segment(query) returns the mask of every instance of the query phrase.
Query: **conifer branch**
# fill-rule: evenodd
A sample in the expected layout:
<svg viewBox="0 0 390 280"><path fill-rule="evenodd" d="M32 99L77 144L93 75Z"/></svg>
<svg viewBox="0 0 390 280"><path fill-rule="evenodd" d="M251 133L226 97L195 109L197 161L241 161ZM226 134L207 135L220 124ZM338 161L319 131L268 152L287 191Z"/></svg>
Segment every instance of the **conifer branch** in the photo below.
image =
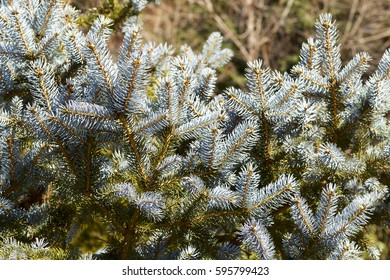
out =
<svg viewBox="0 0 390 280"><path fill-rule="evenodd" d="M63 143L62 142L59 138L52 134L50 130L43 122L39 117L37 113L35 108L31 108L31 112L36 119L39 125L45 132L49 138L53 139L58 145L62 154L63 154L70 168L75 176L78 177L78 171L73 161L72 157L66 150Z"/></svg>
<svg viewBox="0 0 390 280"><path fill-rule="evenodd" d="M129 254L130 250L133 245L133 241L135 237L136 231L137 222L140 217L141 211L137 208L133 214L130 220L130 223L127 225L123 243L124 243L121 256L122 259L128 259Z"/></svg>
<svg viewBox="0 0 390 280"><path fill-rule="evenodd" d="M10 21L7 17L0 13L0 19L4 21L5 23L9 24L10 22Z"/></svg>
<svg viewBox="0 0 390 280"><path fill-rule="evenodd" d="M331 84L333 84L336 80L336 75L334 67L333 57L332 48L333 48L330 37L330 30L329 30L333 23L328 21L329 20L325 20L322 25L324 27L325 31L325 47L327 58L328 60L329 58L330 77Z"/></svg>
<svg viewBox="0 0 390 280"><path fill-rule="evenodd" d="M85 187L85 191L87 196L91 196L92 178L92 145L91 140L92 142L92 137L88 136L86 142L86 178L85 182L86 186Z"/></svg>
<svg viewBox="0 0 390 280"><path fill-rule="evenodd" d="M209 171L211 172L212 169L214 165L215 156L216 142L218 131L219 130L215 127L214 126L211 130L212 134L212 141L211 152L209 160Z"/></svg>
<svg viewBox="0 0 390 280"><path fill-rule="evenodd" d="M11 181L12 182L14 177L15 173L15 165L13 153L13 147L14 141L10 134L7 138L8 150L8 157L10 164L10 173ZM11 185L13 184L11 182Z"/></svg>
<svg viewBox="0 0 390 280"><path fill-rule="evenodd" d="M18 80L19 78L17 74L13 70L8 63L6 66L8 70L11 74L14 80Z"/></svg>
<svg viewBox="0 0 390 280"><path fill-rule="evenodd" d="M76 41L76 37L73 32L72 34L71 32L71 35L69 37L73 45L72 45L73 47L76 51L80 60L83 60L84 57L81 50L80 49ZM79 62L78 64L80 64Z"/></svg>
<svg viewBox="0 0 390 280"><path fill-rule="evenodd" d="M114 120L115 119L113 116L109 115L101 115L87 112L77 111L67 108L63 108L62 112L68 114L72 115L76 115L81 116L94 118L99 119L110 119Z"/></svg>
<svg viewBox="0 0 390 280"><path fill-rule="evenodd" d="M303 208L302 207L301 200L299 199L298 198L295 202L295 204L297 208L301 218L302 218L302 221L307 229L308 229L311 235L314 236L316 235L316 232L312 226L309 220L310 219L307 215Z"/></svg>
<svg viewBox="0 0 390 280"><path fill-rule="evenodd" d="M43 24L41 28L41 30L38 35L38 40L41 40L43 37L45 33L50 19L52 15L52 10L57 2L57 0L51 0L48 5L48 10L47 10Z"/></svg>
<svg viewBox="0 0 390 280"><path fill-rule="evenodd" d="M290 97L291 96L295 93L298 88L298 85L296 84L292 84L290 91L278 102L277 106L280 106L286 102Z"/></svg>
<svg viewBox="0 0 390 280"><path fill-rule="evenodd" d="M26 50L27 56L30 57L31 57L33 53L32 52L30 49L29 44L28 44L25 36L26 36L22 28L20 21L18 17L19 13L19 11L15 10L12 13L12 14L14 17L20 35L23 43Z"/></svg>
<svg viewBox="0 0 390 280"><path fill-rule="evenodd" d="M51 38L46 42L41 47L38 51L37 54L43 55L44 50L48 48L47 47L55 41L59 35L59 33L55 32ZM56 1L58 0L53 0Z"/></svg>
<svg viewBox="0 0 390 280"><path fill-rule="evenodd" d="M183 88L181 90L179 102L179 110L181 109L184 103L186 94L189 87L190 83L189 77L185 76L183 82Z"/></svg>
<svg viewBox="0 0 390 280"><path fill-rule="evenodd" d="M158 166L162 163L163 159L167 156L167 153L171 143L172 139L174 136L174 130L175 129L171 128L168 133L167 137L165 139L163 147L157 161L156 166Z"/></svg>
<svg viewBox="0 0 390 280"><path fill-rule="evenodd" d="M137 40L138 34L139 36L139 32L138 30L134 30L132 33L132 35L131 40L127 49L125 58L129 59L131 55L134 50L134 46Z"/></svg>
<svg viewBox="0 0 390 280"><path fill-rule="evenodd" d="M316 48L314 45L310 45L309 48L309 53L308 66L307 66L309 70L313 70L314 64L314 60L313 62L314 56L314 54L317 49Z"/></svg>
<svg viewBox="0 0 390 280"><path fill-rule="evenodd" d="M85 224L99 224L105 249L94 253L95 258L136 259L160 258L205 259L221 258L236 259L246 255L262 259L286 258L293 259L336 259L361 258L368 254L379 257L364 244L365 228L371 216L373 225L388 217L383 214L388 198L387 158L390 152L388 136L390 53L386 52L373 75L366 80L365 75L370 57L365 53L358 53L349 63L342 63L337 30L330 14L321 15L316 24L316 36L302 45L298 63L289 74L263 68L260 60L250 62L245 72L248 92L231 87L221 94L216 93L217 69L226 64L233 54L222 46L222 35L212 32L199 54L186 45L177 56L170 45L141 42L141 28L136 18L129 20L124 29L125 36L116 62L107 47L113 21L100 15L88 32L82 32L76 23L77 11L57 0L14 0L2 4L0 18L2 30L0 49L0 211L0 259L12 256L35 257L45 251L45 256L74 258ZM144 8L147 0L131 0L120 5L108 0L103 8L109 14L119 7L134 7L122 13L125 17ZM50 249L42 239L28 244L38 234L56 241Z"/></svg>
<svg viewBox="0 0 390 280"><path fill-rule="evenodd" d="M249 211L252 211L265 205L269 203L276 198L283 195L284 194L290 192L293 188L293 187L290 183L288 184L287 184L282 188L276 192L272 194L265 199L259 202L248 208Z"/></svg>
<svg viewBox="0 0 390 280"><path fill-rule="evenodd" d="M43 73L42 69L34 69L34 70L37 75L42 92L44 96L45 102L46 100L47 107L50 112L52 111L50 97L49 99L49 94L44 82L43 77Z"/></svg>
<svg viewBox="0 0 390 280"><path fill-rule="evenodd" d="M337 89L333 87L331 87L330 92L330 101L332 120L332 125L333 125L331 133L333 143L337 143L338 139L339 124L338 107L338 102Z"/></svg>
<svg viewBox="0 0 390 280"><path fill-rule="evenodd" d="M260 119L261 117L261 115L246 104L236 98L232 92L228 92L227 94L229 98L238 104L243 107L247 110L252 114L259 117Z"/></svg>
<svg viewBox="0 0 390 280"><path fill-rule="evenodd" d="M141 62L140 58L138 58L134 60L132 64L133 68L131 80L127 90L127 92L124 104L123 112L127 112L126 111L127 108L133 93L135 88L135 83L137 75Z"/></svg>
<svg viewBox="0 0 390 280"><path fill-rule="evenodd" d="M9 166L10 183L9 187L4 189L3 194L5 198L9 197L10 194L17 189L17 185L15 181L15 165L13 148L14 144L14 140L11 135L8 135L6 142L7 144L7 155L10 167Z"/></svg>
<svg viewBox="0 0 390 280"><path fill-rule="evenodd" d="M86 142L80 134L78 133L72 128L68 125L61 121L56 117L52 115L50 115L49 118L56 123L63 127L70 133L78 139L79 141L84 143L85 145L86 143Z"/></svg>
<svg viewBox="0 0 390 280"><path fill-rule="evenodd" d="M142 161L141 155L137 147L133 132L132 132L124 114L118 114L118 119L122 125L126 134L128 140L132 150L135 155L137 163L137 165L140 171L141 175L145 182L148 182L147 177L143 166Z"/></svg>
<svg viewBox="0 0 390 280"><path fill-rule="evenodd" d="M218 217L222 217L227 218L225 217L232 216L236 217L239 216L244 215L248 212L243 209L237 209L235 210L228 210L211 212L211 211L200 215L193 218L190 222L190 224L194 224L199 223L212 218Z"/></svg>
<svg viewBox="0 0 390 280"><path fill-rule="evenodd" d="M311 83L318 86L319 87L324 89L325 90L329 90L329 86L325 84L319 82L313 79L307 75L300 69L296 69L295 72L298 76Z"/></svg>
<svg viewBox="0 0 390 280"><path fill-rule="evenodd" d="M254 133L254 131L252 127L249 127L245 132L236 142L227 152L218 162L218 165L221 165L229 159L232 155L241 145L248 137Z"/></svg>
<svg viewBox="0 0 390 280"><path fill-rule="evenodd" d="M88 47L91 51L102 73L108 88L111 93L112 93L113 89L113 85L110 77L107 70L104 65L100 58L99 54L97 53L95 45L91 42L88 42Z"/></svg>
<svg viewBox="0 0 390 280"><path fill-rule="evenodd" d="M248 171L246 180L245 185L243 188L243 193L241 205L241 208L244 208L246 204L247 198L250 194L249 193L248 187L249 188L250 179L253 173L253 170L252 169L248 170Z"/></svg>

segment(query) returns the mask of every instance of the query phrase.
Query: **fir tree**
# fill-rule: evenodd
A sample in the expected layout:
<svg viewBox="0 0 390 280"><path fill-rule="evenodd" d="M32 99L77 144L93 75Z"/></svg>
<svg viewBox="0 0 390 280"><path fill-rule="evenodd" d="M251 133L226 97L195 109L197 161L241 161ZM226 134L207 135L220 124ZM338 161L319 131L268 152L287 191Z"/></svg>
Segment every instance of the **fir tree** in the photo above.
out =
<svg viewBox="0 0 390 280"><path fill-rule="evenodd" d="M321 15L316 25L316 37L303 44L299 62L289 74L263 68L260 60L249 63L246 72L247 90L229 88L221 94L216 94L217 70L231 59L232 51L222 48L222 35L213 32L199 53L184 45L177 54L168 44L142 43L142 27L137 17L131 17L123 28L124 39L115 62L106 46L113 27L110 19L99 16L85 35L76 24L78 13L61 0L3 1L0 10L0 133L0 210L1 258L27 259L34 258L64 259L83 258L114 259L338 259L361 258L366 251L370 258L378 258L379 250L364 237L364 227L371 221L387 220L390 146L389 132L390 50L386 51L376 71L368 78L364 77L370 58L368 54L360 53L344 66L341 60L336 25L330 14ZM80 254L82 234L101 240L102 248L91 255ZM141 9L147 1L131 1L139 4Z"/></svg>

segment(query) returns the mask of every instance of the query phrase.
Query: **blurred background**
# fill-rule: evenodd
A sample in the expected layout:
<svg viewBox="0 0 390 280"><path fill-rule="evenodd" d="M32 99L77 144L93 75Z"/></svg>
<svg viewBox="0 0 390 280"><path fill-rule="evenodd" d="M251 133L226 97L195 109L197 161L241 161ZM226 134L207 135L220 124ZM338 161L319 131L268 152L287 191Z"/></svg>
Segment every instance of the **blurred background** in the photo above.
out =
<svg viewBox="0 0 390 280"><path fill-rule="evenodd" d="M201 50L202 45L211 32L218 31L222 33L225 39L225 46L234 51L234 58L221 74L219 84L222 88L232 85L244 88L245 82L242 74L247 62L261 58L265 65L281 71L287 71L298 61L300 46L311 36L315 36L314 23L320 14L326 12L332 13L339 28L343 61L346 62L358 52L367 51L373 58L372 65L376 65L386 48L390 47L390 0L342 0L338 1L322 0L183 0L160 0L158 4L149 4L146 9L142 11L141 16L144 23L144 39L159 42L167 42L177 49L185 43L196 50ZM99 12L111 16L113 7L127 4L131 0L68 0L85 14L92 15ZM121 41L121 35L118 31L113 37L110 46L114 54ZM82 23L86 26L91 23L90 19Z"/></svg>
<svg viewBox="0 0 390 280"><path fill-rule="evenodd" d="M315 21L321 13L328 12L332 13L338 25L340 36L342 59L345 65L357 52L367 51L372 57L371 66L367 74L374 70L385 50L390 47L390 0L343 0L337 1L321 0L165 0L160 0L158 4L151 3L140 14L143 24L143 36L146 41L152 40L158 43L168 42L177 50L184 44L191 46L195 51L200 51L204 42L212 32L219 31L224 37L224 46L234 51L234 59L219 73L216 91L221 91L230 86L245 88L244 70L248 61L262 59L265 65L280 71L288 71L298 61L301 44L311 37L315 36ZM115 29L109 45L114 57L122 41L121 27L129 15L134 14L134 11L128 12L131 7L131 0L66 0L81 11L80 24L86 30L99 13L114 19ZM388 221L382 226L371 226L366 229L369 233L370 237L383 247L382 258L389 259L390 230Z"/></svg>

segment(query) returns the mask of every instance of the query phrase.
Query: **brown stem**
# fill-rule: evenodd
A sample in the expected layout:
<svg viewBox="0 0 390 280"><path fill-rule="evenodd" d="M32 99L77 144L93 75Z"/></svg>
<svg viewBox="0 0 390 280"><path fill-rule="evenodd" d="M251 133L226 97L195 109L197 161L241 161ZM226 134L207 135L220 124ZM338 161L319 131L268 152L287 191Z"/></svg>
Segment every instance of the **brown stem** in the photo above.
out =
<svg viewBox="0 0 390 280"><path fill-rule="evenodd" d="M86 187L85 191L87 196L91 196L91 175L92 167L91 169L92 161L92 140L90 136L89 135L87 141L86 146L87 150L86 151Z"/></svg>
<svg viewBox="0 0 390 280"><path fill-rule="evenodd" d="M130 251L132 246L136 231L136 225L138 220L140 216L140 210L136 209L131 218L130 223L126 229L125 235L124 238L124 244L121 255L121 259L126 260L124 259L128 259L129 255L129 251Z"/></svg>
<svg viewBox="0 0 390 280"><path fill-rule="evenodd" d="M132 150L135 155L138 167L140 171L141 175L145 182L148 182L147 177L142 163L142 159L138 149L135 141L134 134L131 129L126 119L125 115L122 113L118 115L118 118L124 129L130 145Z"/></svg>

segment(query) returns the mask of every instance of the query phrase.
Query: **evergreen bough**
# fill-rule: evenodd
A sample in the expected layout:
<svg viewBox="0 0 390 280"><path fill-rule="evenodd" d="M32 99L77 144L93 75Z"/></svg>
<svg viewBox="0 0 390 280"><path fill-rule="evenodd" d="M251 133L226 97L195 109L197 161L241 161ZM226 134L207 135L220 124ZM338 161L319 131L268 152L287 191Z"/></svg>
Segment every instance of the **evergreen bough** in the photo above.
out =
<svg viewBox="0 0 390 280"><path fill-rule="evenodd" d="M334 259L379 258L379 247L366 238L365 226L370 223L388 226L388 195L390 152L389 125L390 93L390 50L385 52L376 71L367 78L366 73L370 59L368 53L359 53L344 66L341 60L336 25L330 14L321 15L316 24L316 36L303 44L299 62L289 74L263 68L261 60L249 63L246 70L247 90L229 88L221 94L216 94L217 70L232 58L232 51L222 48L222 36L212 33L199 54L184 45L177 54L167 44L142 43L140 22L132 16L123 29L124 39L115 63L107 47L112 21L101 15L85 35L76 24L78 13L71 7L58 0L2 0L0 10L0 259L70 259L85 258L110 259ZM88 256L79 249L92 239L100 241L101 248ZM144 5L147 1L133 1Z"/></svg>

